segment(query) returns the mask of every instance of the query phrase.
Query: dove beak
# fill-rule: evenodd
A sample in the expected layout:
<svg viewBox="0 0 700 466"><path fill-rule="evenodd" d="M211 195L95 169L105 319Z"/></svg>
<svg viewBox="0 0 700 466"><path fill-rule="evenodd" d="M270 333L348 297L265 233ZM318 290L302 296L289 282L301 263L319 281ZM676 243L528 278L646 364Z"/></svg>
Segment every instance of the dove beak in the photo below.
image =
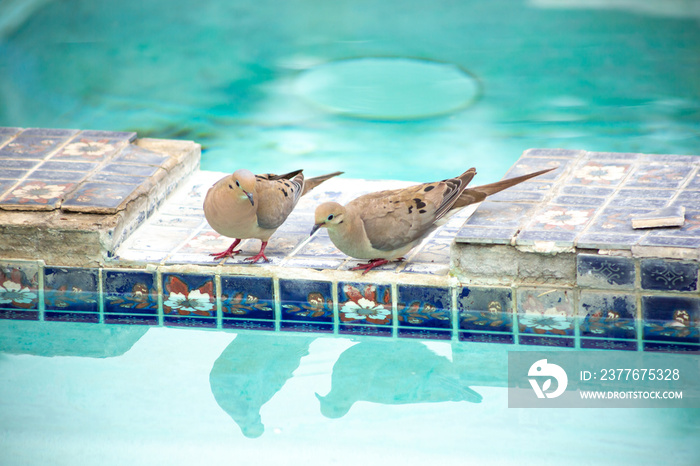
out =
<svg viewBox="0 0 700 466"><path fill-rule="evenodd" d="M318 223L320 224L315 224L312 229L310 233L310 237L311 236L321 227L325 225L322 223Z"/></svg>
<svg viewBox="0 0 700 466"><path fill-rule="evenodd" d="M244 191L244 192L251 203L252 206L254 206L254 201L252 193L251 193Z"/></svg>

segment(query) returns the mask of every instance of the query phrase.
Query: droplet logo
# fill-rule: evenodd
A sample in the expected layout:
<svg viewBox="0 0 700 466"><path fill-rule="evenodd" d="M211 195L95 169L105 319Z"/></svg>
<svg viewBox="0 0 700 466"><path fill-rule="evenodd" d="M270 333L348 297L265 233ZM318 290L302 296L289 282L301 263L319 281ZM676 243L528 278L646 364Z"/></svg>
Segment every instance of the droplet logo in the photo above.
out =
<svg viewBox="0 0 700 466"><path fill-rule="evenodd" d="M542 359L535 362L530 368L528 372L528 376L533 377L548 377L540 386L537 379L528 379L538 398L555 398L561 395L566 389L568 382L568 378L566 372L558 365L552 363L548 363L546 359ZM558 382L555 391L547 392L551 387L552 377Z"/></svg>

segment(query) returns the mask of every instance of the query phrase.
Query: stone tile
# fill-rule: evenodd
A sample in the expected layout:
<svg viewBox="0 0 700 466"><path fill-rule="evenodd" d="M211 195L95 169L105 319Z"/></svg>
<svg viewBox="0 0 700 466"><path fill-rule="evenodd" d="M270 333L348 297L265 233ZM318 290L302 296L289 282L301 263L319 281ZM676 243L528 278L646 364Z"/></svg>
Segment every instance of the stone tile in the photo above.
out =
<svg viewBox="0 0 700 466"><path fill-rule="evenodd" d="M634 260L630 258L599 255L577 254L577 284L579 287L627 289L634 289L635 283L635 267Z"/></svg>
<svg viewBox="0 0 700 466"><path fill-rule="evenodd" d="M591 337L611 339L636 339L636 329L635 325L637 313L636 296L629 294L623 294L601 293L589 291L581 291L579 303L579 326L582 337Z"/></svg>
<svg viewBox="0 0 700 466"><path fill-rule="evenodd" d="M659 341L700 344L700 299L692 297L674 296L642 296L642 312L644 327L643 337L645 341Z"/></svg>
<svg viewBox="0 0 700 466"><path fill-rule="evenodd" d="M207 327L216 327L216 315L217 311L214 276L206 274L171 273L164 273L162 277L163 303L164 324L170 326Z"/></svg>
<svg viewBox="0 0 700 466"><path fill-rule="evenodd" d="M446 287L423 286L417 285L401 285L397 285L397 310L399 331L419 328L432 330L423 334L427 338L433 338L441 336L433 331L435 330L448 331L452 330L451 290ZM404 334L416 335L410 332Z"/></svg>
<svg viewBox="0 0 700 466"><path fill-rule="evenodd" d="M39 268L37 262L1 261L0 266L0 319L35 320L39 319L38 290L38 280Z"/></svg>
<svg viewBox="0 0 700 466"><path fill-rule="evenodd" d="M68 211L94 212L107 213L116 213L125 202L133 198L132 193L136 193L137 187L132 185L86 182L79 186L75 191L68 195L62 205L62 209Z"/></svg>
<svg viewBox="0 0 700 466"><path fill-rule="evenodd" d="M497 288L470 286L461 289L457 297L457 309L459 313L459 324L460 330L475 331L500 332L513 333L513 309L512 290L508 288Z"/></svg>
<svg viewBox="0 0 700 466"><path fill-rule="evenodd" d="M99 322L98 302L99 298L98 289L98 269L74 267L45 267L44 272L44 294L45 312L44 317L46 321Z"/></svg>
<svg viewBox="0 0 700 466"><path fill-rule="evenodd" d="M690 175L694 168L693 166L685 164L678 164L668 165L657 163L639 165L625 183L625 187L664 188L678 188L686 179Z"/></svg>
<svg viewBox="0 0 700 466"><path fill-rule="evenodd" d="M619 185L632 169L632 164L621 161L616 161L612 163L608 161L583 160L575 169L569 181L572 184L577 184L594 187L614 187Z"/></svg>
<svg viewBox="0 0 700 466"><path fill-rule="evenodd" d="M282 317L281 329L285 330L331 332L333 331L333 303L332 286L330 282L326 282L310 280L280 279L279 286Z"/></svg>
<svg viewBox="0 0 700 466"><path fill-rule="evenodd" d="M529 334L539 336L574 336L574 317L573 302L567 290L539 288L538 289L520 288L517 293L518 297L518 329L521 334ZM531 343L535 345L544 343Z"/></svg>
<svg viewBox="0 0 700 466"><path fill-rule="evenodd" d="M139 270L120 269L122 270L103 270L103 279L104 322L108 324L127 324L158 325L158 296L155 272Z"/></svg>
<svg viewBox="0 0 700 466"><path fill-rule="evenodd" d="M47 182L35 180L28 180L22 182L16 187L5 195L0 201L0 205L7 209L16 210L31 210L35 211L48 210L55 210L60 204L62 199L75 188L75 183L57 182Z"/></svg>
<svg viewBox="0 0 700 466"><path fill-rule="evenodd" d="M65 142L66 138L46 137L26 137L20 136L11 141L0 149L0 158L2 159L43 160L52 154L59 146Z"/></svg>
<svg viewBox="0 0 700 466"><path fill-rule="evenodd" d="M672 291L690 292L698 290L698 272L699 266L697 262L687 262L658 259L641 259L641 287L645 290Z"/></svg>
<svg viewBox="0 0 700 466"><path fill-rule="evenodd" d="M221 279L221 297L222 327L227 328L255 328L273 330L275 317L274 313L273 280L269 277L242 276L232 275L223 275Z"/></svg>
<svg viewBox="0 0 700 466"><path fill-rule="evenodd" d="M392 331L392 308L391 285L379 285L371 283L345 282L338 282L338 311L340 326L339 333L356 333L391 336Z"/></svg>

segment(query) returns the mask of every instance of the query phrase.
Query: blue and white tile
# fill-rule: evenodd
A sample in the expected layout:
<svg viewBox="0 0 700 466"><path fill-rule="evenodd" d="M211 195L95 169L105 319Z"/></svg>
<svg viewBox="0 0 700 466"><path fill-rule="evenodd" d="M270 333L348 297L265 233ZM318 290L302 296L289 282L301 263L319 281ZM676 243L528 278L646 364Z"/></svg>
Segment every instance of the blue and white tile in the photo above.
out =
<svg viewBox="0 0 700 466"><path fill-rule="evenodd" d="M699 264L696 262L690 262L660 259L641 259L641 287L645 290L695 292L698 288L698 280Z"/></svg>
<svg viewBox="0 0 700 466"><path fill-rule="evenodd" d="M570 290L540 288L531 289L522 287L518 292L518 329L521 334L528 334L546 338L550 336L562 337L574 335L574 315L573 300L570 295Z"/></svg>
<svg viewBox="0 0 700 466"><path fill-rule="evenodd" d="M338 282L338 311L340 327L339 333L348 333L371 334L390 336L392 332L392 307L391 286L371 283L347 282Z"/></svg>
<svg viewBox="0 0 700 466"><path fill-rule="evenodd" d="M172 326L211 327L216 327L216 320L217 308L214 276L206 274L164 273L162 279L164 324Z"/></svg>
<svg viewBox="0 0 700 466"><path fill-rule="evenodd" d="M227 328L252 328L273 330L275 318L274 311L275 306L273 294L273 280L269 277L264 277L229 275L222 275L221 280L221 297L222 327Z"/></svg>
<svg viewBox="0 0 700 466"><path fill-rule="evenodd" d="M642 312L644 328L643 336L645 341L659 341L696 344L700 344L700 298L677 296L660 296L642 296Z"/></svg>
<svg viewBox="0 0 700 466"><path fill-rule="evenodd" d="M591 254L577 254L577 286L584 287L610 289L633 289L635 285L635 264L633 259L625 257L621 257Z"/></svg>
<svg viewBox="0 0 700 466"><path fill-rule="evenodd" d="M279 279L279 286L282 322L281 326L282 330L333 332L334 313L333 309L334 301L331 283L322 281L293 279Z"/></svg>
<svg viewBox="0 0 700 466"><path fill-rule="evenodd" d="M636 321L637 312L636 297L630 294L614 293L601 293L589 291L582 291L579 300L579 329L582 337L592 337L610 339L636 339Z"/></svg>
<svg viewBox="0 0 700 466"><path fill-rule="evenodd" d="M511 288L493 287L464 286L459 292L457 299L457 309L459 313L459 326L461 331L478 332L483 331L509 333L513 333L513 305L512 292Z"/></svg>
<svg viewBox="0 0 700 466"><path fill-rule="evenodd" d="M39 292L38 280L39 268L37 263L20 261L2 261L0 265L0 319L39 320Z"/></svg>

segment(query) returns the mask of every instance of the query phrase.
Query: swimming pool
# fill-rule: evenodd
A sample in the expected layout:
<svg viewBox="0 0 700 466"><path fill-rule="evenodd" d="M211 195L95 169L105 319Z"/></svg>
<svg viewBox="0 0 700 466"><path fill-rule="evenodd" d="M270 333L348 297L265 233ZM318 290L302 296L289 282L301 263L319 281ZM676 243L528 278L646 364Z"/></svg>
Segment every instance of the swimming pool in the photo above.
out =
<svg viewBox="0 0 700 466"><path fill-rule="evenodd" d="M242 166L261 172L307 168L311 174L343 169L350 178L441 179L476 164L480 183L498 179L526 147L697 154L699 111L697 10L685 2L623 2L611 9L582 8L587 2L570 1L567 8L552 8L553 2L534 0L479 2L396 3L356 2L198 2L194 12L187 2L31 2L11 11L0 27L0 125L136 130L140 136L192 139L205 145L202 168L229 171ZM377 338L219 332L95 324L0 322L3 338L0 344L0 451L7 464L116 464L271 463L294 464L404 463L631 464L697 464L698 410L509 410L503 378L508 346L481 343L404 341ZM466 80L463 105L424 115L359 114L324 102L307 73L378 57L447 67ZM384 79L376 92L393 83ZM372 99L370 109L384 108Z"/></svg>
<svg viewBox="0 0 700 466"><path fill-rule="evenodd" d="M312 1L279 2L274 0L221 2L125 1L116 6L110 2L3 2L4 19L0 26L0 126L64 127L138 131L139 136L191 139L204 145L202 169L232 172L243 165L255 172L283 172L304 167L313 174L343 169L347 177L426 181L452 176L475 164L479 183L497 180L527 147L558 147L599 151L697 154L700 140L697 129L700 109L698 8L695 2L656 0L593 2L574 0L564 3L541 0L439 1L428 7L421 1L384 2L345 0L322 6ZM316 105L299 92L299 80L325 64L366 57L394 57L451 64L478 82L472 99L458 93L453 99L464 99L466 105L434 118L382 121L380 112L370 119L347 116ZM374 86L365 82L369 107L402 84L389 70ZM442 95L420 100L407 86L405 94L390 94L396 101L413 100L420 109ZM415 81L432 69L412 70ZM372 63L360 63L360 73ZM343 82L345 75L330 75ZM342 94L355 95L346 87Z"/></svg>

